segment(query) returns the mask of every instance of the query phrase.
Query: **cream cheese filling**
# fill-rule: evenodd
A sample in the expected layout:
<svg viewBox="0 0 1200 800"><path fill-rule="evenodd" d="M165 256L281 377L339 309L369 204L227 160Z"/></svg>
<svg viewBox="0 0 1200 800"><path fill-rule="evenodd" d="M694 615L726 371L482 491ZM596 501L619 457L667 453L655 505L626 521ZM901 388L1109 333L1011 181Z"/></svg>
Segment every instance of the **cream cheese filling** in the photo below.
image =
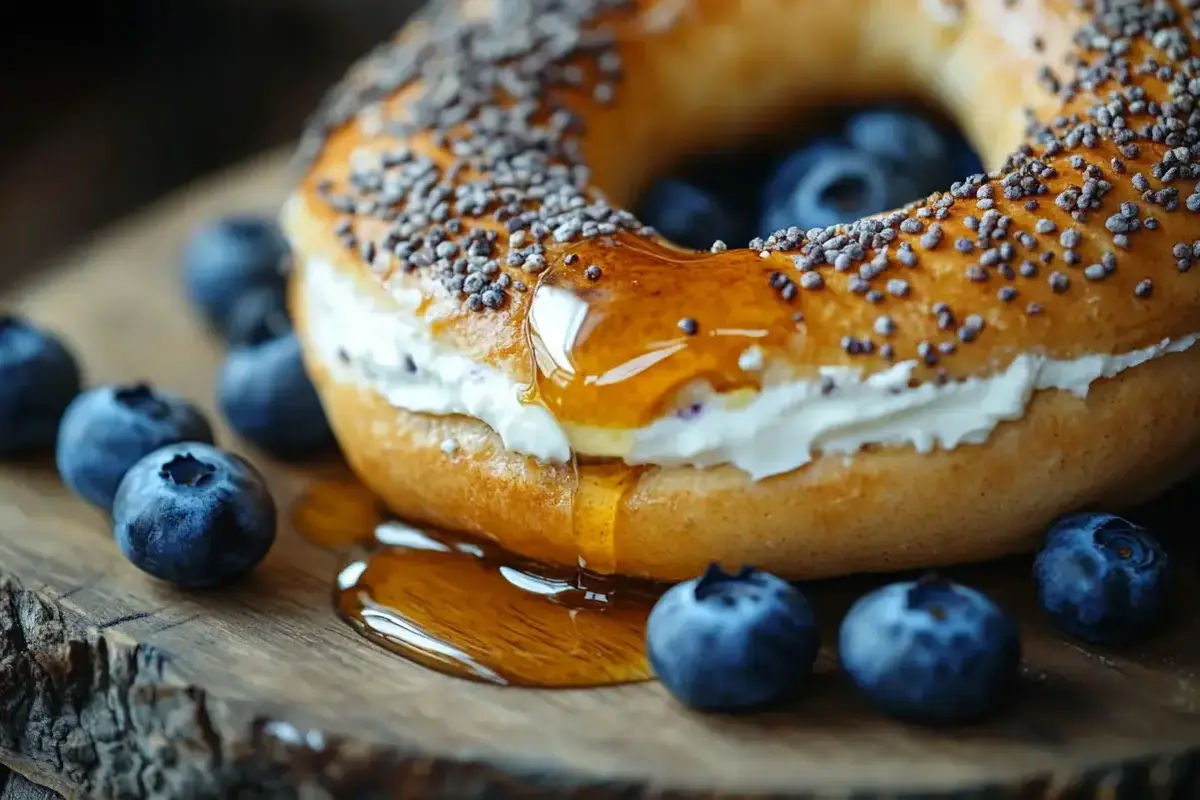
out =
<svg viewBox="0 0 1200 800"><path fill-rule="evenodd" d="M851 455L866 445L908 445L920 452L984 443L999 423L1021 418L1035 390L1058 389L1085 398L1093 383L1162 356L1191 348L1200 337L1196 333L1118 355L1092 354L1064 361L1030 353L1018 355L1005 370L992 375L943 384L908 385L917 362L907 361L870 375L851 367L822 367L819 380L796 380L765 386L758 394L730 396L699 392L697 404L640 428L616 431L563 425L544 407L520 402L522 387L495 368L474 361L437 342L415 311L421 296L415 291L393 291L396 308L385 308L327 261L311 258L302 270L310 342L335 378L375 390L393 406L415 412L473 417L493 428L508 449L546 461L566 462L572 454L623 458L629 464L712 466L730 463L756 480L800 468L819 453Z"/></svg>

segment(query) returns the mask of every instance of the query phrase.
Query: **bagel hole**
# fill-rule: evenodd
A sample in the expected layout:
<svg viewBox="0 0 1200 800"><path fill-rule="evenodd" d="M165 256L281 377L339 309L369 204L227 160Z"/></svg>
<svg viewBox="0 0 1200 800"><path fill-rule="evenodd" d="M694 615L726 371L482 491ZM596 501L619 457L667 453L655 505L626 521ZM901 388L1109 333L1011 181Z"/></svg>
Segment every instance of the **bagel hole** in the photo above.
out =
<svg viewBox="0 0 1200 800"><path fill-rule="evenodd" d="M826 203L840 209L849 210L860 207L863 198L870 189L861 175L847 175L836 180L822 190L821 197Z"/></svg>
<svg viewBox="0 0 1200 800"><path fill-rule="evenodd" d="M769 184L790 157L823 141L850 146L843 135L848 122L860 114L871 112L907 113L925 121L948 143L948 153L954 156L939 170L938 165L927 164L925 171L910 163L906 175L902 166L890 160L884 165L891 185L887 205L842 220L848 223L865 216L882 213L923 198L936 191L948 190L952 182L984 170L978 150L951 117L935 106L906 100L849 106L831 106L804 112L803 118L767 132L748 135L720 149L709 149L675 158L665 170L643 182L643 191L630 206L637 215L674 243L685 248L707 250L718 237L730 247L744 247L754 237L766 237L776 230L765 217ZM680 182L696 187L719 201L730 217L721 231L714 233L719 221L710 214L697 215L691 229L679 221L687 214L675 213L667 226L657 224L664 215L653 207L664 182ZM864 175L851 173L825 187L819 196L841 212L855 211L858 203L873 195ZM800 218L779 227L810 228Z"/></svg>

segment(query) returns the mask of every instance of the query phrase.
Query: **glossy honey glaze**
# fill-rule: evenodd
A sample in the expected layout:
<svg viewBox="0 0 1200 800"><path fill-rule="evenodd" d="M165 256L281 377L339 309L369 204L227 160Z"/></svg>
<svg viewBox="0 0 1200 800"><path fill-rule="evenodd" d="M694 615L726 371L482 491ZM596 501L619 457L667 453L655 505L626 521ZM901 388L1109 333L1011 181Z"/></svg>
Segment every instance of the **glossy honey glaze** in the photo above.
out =
<svg viewBox="0 0 1200 800"><path fill-rule="evenodd" d="M609 685L650 679L644 648L645 621L658 593L658 587L591 575L583 570L558 570L520 559L487 542L385 519L365 490L350 484L332 483L311 486L293 509L292 520L304 537L322 547L349 551L349 560L338 573L334 597L337 612L364 637L405 658L441 672L463 678L505 685L564 688Z"/></svg>
<svg viewBox="0 0 1200 800"><path fill-rule="evenodd" d="M669 404L685 401L679 390L695 382L704 382L720 392L759 387L761 375L741 368L739 359L750 347L796 354L806 343L800 302L785 302L769 283L773 268L750 251L718 257L681 250L657 242L625 236L608 242L591 242L577 246L578 262L549 268L534 287L527 316L527 327L536 370L536 393L527 399L543 404L561 420L601 428L637 428L672 410ZM600 277L593 281L586 276L588 267L600 267Z"/></svg>

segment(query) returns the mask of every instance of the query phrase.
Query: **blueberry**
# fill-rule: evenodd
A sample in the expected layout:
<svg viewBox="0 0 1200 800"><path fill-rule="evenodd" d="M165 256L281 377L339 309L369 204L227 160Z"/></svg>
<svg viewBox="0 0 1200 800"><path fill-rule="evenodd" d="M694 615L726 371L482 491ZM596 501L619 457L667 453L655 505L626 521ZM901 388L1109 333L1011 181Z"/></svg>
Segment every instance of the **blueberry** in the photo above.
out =
<svg viewBox="0 0 1200 800"><path fill-rule="evenodd" d="M287 313L285 292L282 287L264 286L248 290L235 300L225 321L223 334L230 346L257 345L287 333L291 330L291 323Z"/></svg>
<svg viewBox="0 0 1200 800"><path fill-rule="evenodd" d="M793 225L798 225L792 206L796 187L823 159L837 156L847 150L846 143L838 138L827 136L816 139L788 155L771 173L763 191L761 204L763 211L759 226L759 233L764 236Z"/></svg>
<svg viewBox="0 0 1200 800"><path fill-rule="evenodd" d="M1169 558L1160 544L1140 526L1116 515L1097 513L1081 513L1064 517L1052 526L1035 561L1034 573L1041 605L1056 626L1072 636L1098 644L1122 644L1138 638L1154 626L1165 603L1170 571Z"/></svg>
<svg viewBox="0 0 1200 800"><path fill-rule="evenodd" d="M1020 659L1019 634L1012 620L984 594L949 581L929 578L918 581L895 583L876 590L857 600L846 616L840 629L839 646L843 667L860 690L885 713L909 721L934 724L970 720L996 707L1015 681Z"/></svg>
<svg viewBox="0 0 1200 800"><path fill-rule="evenodd" d="M948 168L949 152L947 139L932 122L916 114L894 110L873 110L856 114L848 119L845 128L846 136L852 146L905 170L938 171L943 174ZM942 175L931 179L940 184ZM948 184L951 177L947 175L944 180Z"/></svg>
<svg viewBox="0 0 1200 800"><path fill-rule="evenodd" d="M253 569L264 558L275 538L277 509L260 473L244 460L202 442L175 443L146 455L131 468L120 483L113 508L113 530L119 549L135 566L153 576L189 589L224 584Z"/></svg>
<svg viewBox="0 0 1200 800"><path fill-rule="evenodd" d="M950 167L948 181L960 180L968 176L985 173L984 167L978 155L972 146L962 136L952 136L949 141L950 157L948 161ZM927 191L945 190L948 185L931 186Z"/></svg>
<svg viewBox="0 0 1200 800"><path fill-rule="evenodd" d="M819 647L819 636L812 609L804 595L791 584L772 575L747 568L728 576L713 564L702 577L676 585L664 594L651 612L647 625L648 658L661 683L681 702L696 709L737 710L761 706L786 696L812 669Z"/></svg>
<svg viewBox="0 0 1200 800"><path fill-rule="evenodd" d="M170 393L158 391L143 383L127 385L112 385L92 389L77 396L67 409L60 424L56 452L57 468L64 483L79 496L103 510L110 510L119 484L127 471L144 456L166 445L184 441L213 442L213 432L203 413L195 406Z"/></svg>
<svg viewBox="0 0 1200 800"><path fill-rule="evenodd" d="M902 176L892 176L878 159L868 154L844 147L825 149L804 176L787 192L773 180L771 184L775 193L765 200L761 228L773 230L795 226L802 229L821 228L857 220L902 204L913 198L911 182Z"/></svg>
<svg viewBox="0 0 1200 800"><path fill-rule="evenodd" d="M287 334L260 344L236 348L229 353L218 378L217 402L228 423L239 434L270 453L284 457L301 456L323 448L332 442L332 434L316 391L304 369L299 342L294 334Z"/></svg>
<svg viewBox="0 0 1200 800"><path fill-rule="evenodd" d="M220 329L224 329L229 315L238 297L254 287L282 287L284 282L282 267L288 252L287 244L277 224L272 219L244 214L221 218L197 230L190 239L183 255L183 279L189 299L206 318Z"/></svg>
<svg viewBox="0 0 1200 800"><path fill-rule="evenodd" d="M665 179L657 182L650 188L639 203L638 216L667 239L679 245L699 250L708 250L716 239L729 242L742 242L750 238L746 224L736 210L728 207L712 193L692 183L676 179Z"/></svg>
<svg viewBox="0 0 1200 800"><path fill-rule="evenodd" d="M81 387L81 374L76 359L59 339L14 316L0 314L0 457L9 457L53 445L61 416Z"/></svg>

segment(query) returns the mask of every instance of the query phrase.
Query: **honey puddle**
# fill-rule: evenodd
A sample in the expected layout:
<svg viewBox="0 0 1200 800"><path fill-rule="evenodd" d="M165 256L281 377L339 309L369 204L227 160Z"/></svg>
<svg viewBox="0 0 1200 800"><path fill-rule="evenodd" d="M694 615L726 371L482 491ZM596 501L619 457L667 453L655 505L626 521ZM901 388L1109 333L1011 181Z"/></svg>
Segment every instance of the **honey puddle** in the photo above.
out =
<svg viewBox="0 0 1200 800"><path fill-rule="evenodd" d="M313 484L293 508L292 519L300 533L319 547L349 551L350 561L338 573L334 602L340 615L366 638L416 663L461 678L507 685L560 688L597 686L648 680L651 676L644 649L645 621L659 591L650 585L595 576L581 570L562 570L529 562L486 542L386 519L378 504L361 485L341 482Z"/></svg>

